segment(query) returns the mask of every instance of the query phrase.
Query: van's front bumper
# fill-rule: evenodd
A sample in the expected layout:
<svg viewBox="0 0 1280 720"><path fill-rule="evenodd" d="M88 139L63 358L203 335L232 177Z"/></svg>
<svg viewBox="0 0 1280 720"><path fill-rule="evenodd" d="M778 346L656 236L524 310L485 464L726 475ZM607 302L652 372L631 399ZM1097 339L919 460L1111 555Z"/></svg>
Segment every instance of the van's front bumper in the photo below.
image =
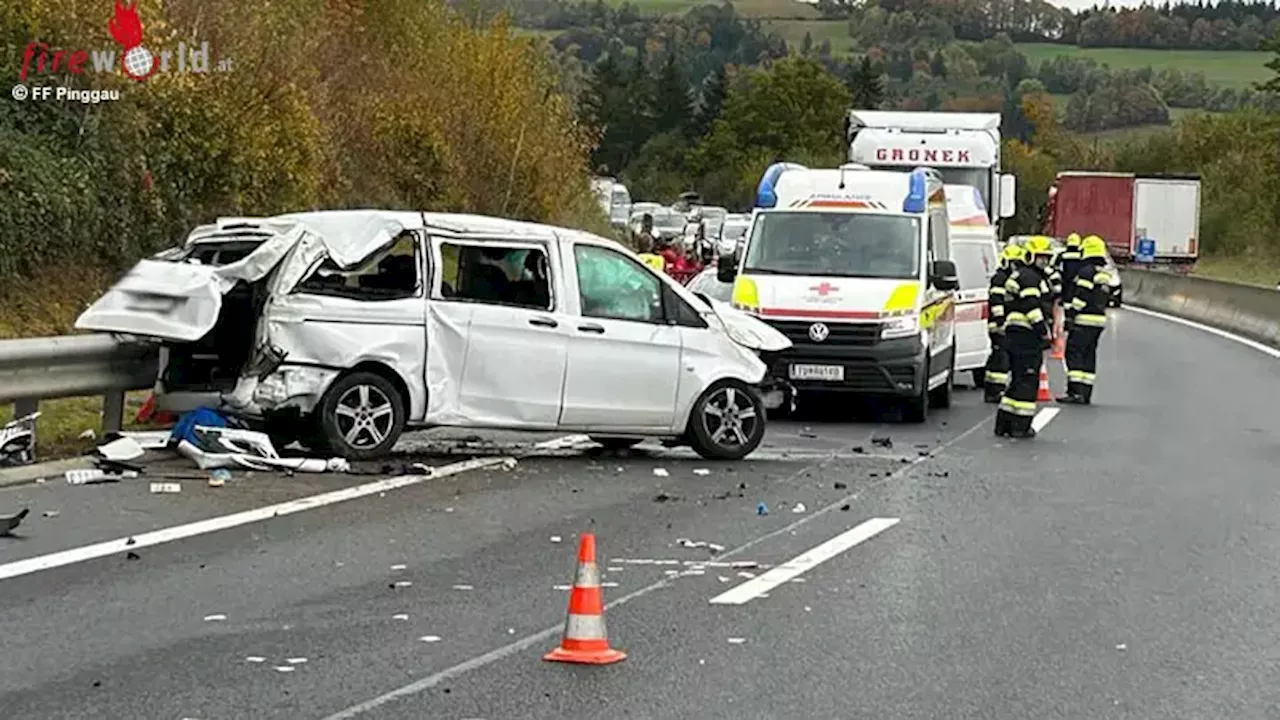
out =
<svg viewBox="0 0 1280 720"><path fill-rule="evenodd" d="M834 344L793 341L793 346L779 352L761 353L761 357L769 367L768 376L778 383L797 391L820 391L870 395L912 397L919 395L927 380L928 357L921 336L870 342L864 344ZM841 367L842 380L822 380L799 377L793 371L798 366L812 366Z"/></svg>

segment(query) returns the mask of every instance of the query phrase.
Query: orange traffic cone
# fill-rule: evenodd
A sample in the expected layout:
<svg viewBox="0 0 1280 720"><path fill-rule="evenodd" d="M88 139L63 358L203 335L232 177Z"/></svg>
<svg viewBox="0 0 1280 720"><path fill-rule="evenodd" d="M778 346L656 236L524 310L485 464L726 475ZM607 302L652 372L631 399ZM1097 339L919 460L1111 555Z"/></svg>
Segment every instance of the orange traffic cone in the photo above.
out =
<svg viewBox="0 0 1280 720"><path fill-rule="evenodd" d="M549 661L599 665L616 663L626 658L626 653L609 647L603 610L604 606L600 581L600 575L595 556L595 539L593 533L584 533L581 537L578 554L578 563L573 586L570 593L566 622L560 646L546 654L543 659Z"/></svg>
<svg viewBox="0 0 1280 720"><path fill-rule="evenodd" d="M1063 316L1060 308L1055 311L1055 328L1054 339L1050 356L1051 359L1060 360L1065 360L1065 339Z"/></svg>
<svg viewBox="0 0 1280 720"><path fill-rule="evenodd" d="M1049 386L1047 374L1047 369L1044 361L1042 359L1042 366L1040 372L1038 393L1036 398L1037 402L1051 402L1054 400Z"/></svg>

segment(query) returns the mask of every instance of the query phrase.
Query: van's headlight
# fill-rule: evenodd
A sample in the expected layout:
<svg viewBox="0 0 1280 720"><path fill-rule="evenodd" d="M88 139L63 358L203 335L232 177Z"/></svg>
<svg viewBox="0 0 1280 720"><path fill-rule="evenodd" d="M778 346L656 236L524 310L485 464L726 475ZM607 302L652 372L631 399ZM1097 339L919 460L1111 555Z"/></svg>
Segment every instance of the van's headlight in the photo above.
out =
<svg viewBox="0 0 1280 720"><path fill-rule="evenodd" d="M748 328L733 325L726 322L722 322L723 327L731 340L737 344L752 349L757 349L762 347L765 343L763 339L753 331Z"/></svg>
<svg viewBox="0 0 1280 720"><path fill-rule="evenodd" d="M908 315L904 316L891 318L884 320L882 326L881 339L887 339L910 337L916 335L920 332L919 315Z"/></svg>

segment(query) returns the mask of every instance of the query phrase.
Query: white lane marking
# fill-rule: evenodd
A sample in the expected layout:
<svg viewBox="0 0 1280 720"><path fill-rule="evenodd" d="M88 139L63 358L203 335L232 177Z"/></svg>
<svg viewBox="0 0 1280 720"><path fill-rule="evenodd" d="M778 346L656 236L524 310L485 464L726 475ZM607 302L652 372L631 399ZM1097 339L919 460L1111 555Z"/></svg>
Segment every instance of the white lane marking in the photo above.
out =
<svg viewBox="0 0 1280 720"><path fill-rule="evenodd" d="M873 518L824 542L763 574L737 586L711 599L710 603L716 605L742 605L801 575L805 572L870 539L900 522L899 518Z"/></svg>
<svg viewBox="0 0 1280 720"><path fill-rule="evenodd" d="M297 513L351 500L378 494L474 470L501 466L509 457L485 457L437 467L430 474L404 475L327 493L307 497L255 509L57 552L0 565L0 580L7 579L99 558L126 551L132 551L265 520ZM559 438L533 446L540 449L550 443L564 443L567 438ZM586 436L567 436L573 438Z"/></svg>
<svg viewBox="0 0 1280 720"><path fill-rule="evenodd" d="M1036 433L1040 433L1061 411L1060 408L1052 407L1045 407L1040 409L1034 417L1031 426Z"/></svg>
<svg viewBox="0 0 1280 720"><path fill-rule="evenodd" d="M563 630L563 623L558 623L485 653L330 715L321 720L348 720L379 708L398 699L412 696L435 687L441 683L502 660L552 638ZM852 502L863 493L886 484L922 463L933 459L944 450L966 439L977 431L989 428L990 414L986 416L951 440L936 447L933 455L914 459L876 481L782 527L759 536L722 554L721 557L732 557L774 538L788 534L819 518L838 511L844 505ZM676 578L664 578L612 601L604 606L606 610L616 608L661 589L671 586ZM816 463L802 468L783 479L782 484L792 482L822 463Z"/></svg>
<svg viewBox="0 0 1280 720"><path fill-rule="evenodd" d="M1210 326L1193 321L1159 312L1132 306L1125 306L1123 310L1150 316L1197 329L1238 343L1268 355L1273 358L1280 359L1280 350L1256 341Z"/></svg>

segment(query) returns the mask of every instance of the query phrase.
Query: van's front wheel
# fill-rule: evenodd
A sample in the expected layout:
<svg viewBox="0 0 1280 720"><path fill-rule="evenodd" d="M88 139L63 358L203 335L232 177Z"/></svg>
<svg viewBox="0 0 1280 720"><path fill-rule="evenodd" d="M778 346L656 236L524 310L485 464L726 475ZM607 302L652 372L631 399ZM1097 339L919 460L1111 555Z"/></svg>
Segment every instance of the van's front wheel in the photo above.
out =
<svg viewBox="0 0 1280 720"><path fill-rule="evenodd" d="M722 380L710 386L694 403L687 426L687 436L692 449L703 458L718 460L739 460L754 451L763 440L765 432L765 410L763 401L754 388L738 380Z"/></svg>
<svg viewBox="0 0 1280 720"><path fill-rule="evenodd" d="M316 408L319 434L319 438L331 453L352 460L365 460L380 457L389 453L403 431L406 421L404 400L391 382L377 374L360 371L341 376L330 388Z"/></svg>

